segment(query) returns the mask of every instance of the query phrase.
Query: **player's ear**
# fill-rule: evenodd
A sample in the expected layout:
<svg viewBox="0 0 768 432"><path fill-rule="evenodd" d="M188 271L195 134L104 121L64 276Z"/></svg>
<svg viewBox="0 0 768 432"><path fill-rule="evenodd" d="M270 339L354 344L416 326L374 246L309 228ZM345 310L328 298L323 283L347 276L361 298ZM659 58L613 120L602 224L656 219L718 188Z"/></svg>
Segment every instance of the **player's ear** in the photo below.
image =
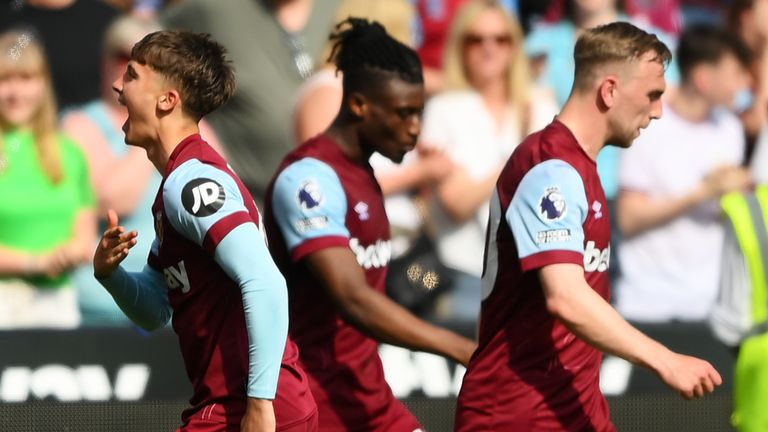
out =
<svg viewBox="0 0 768 432"><path fill-rule="evenodd" d="M157 109L162 112L168 112L172 111L175 107L181 103L180 96L179 92L174 89L169 89L160 95L157 102Z"/></svg>
<svg viewBox="0 0 768 432"><path fill-rule="evenodd" d="M616 102L618 86L618 77L614 75L607 75L600 84L599 89L598 97L600 102L604 108L609 109L614 106L615 106Z"/></svg>
<svg viewBox="0 0 768 432"><path fill-rule="evenodd" d="M356 92L352 92L349 96L347 100L348 109L355 117L359 118L363 118L367 114L369 107L367 99L363 94Z"/></svg>

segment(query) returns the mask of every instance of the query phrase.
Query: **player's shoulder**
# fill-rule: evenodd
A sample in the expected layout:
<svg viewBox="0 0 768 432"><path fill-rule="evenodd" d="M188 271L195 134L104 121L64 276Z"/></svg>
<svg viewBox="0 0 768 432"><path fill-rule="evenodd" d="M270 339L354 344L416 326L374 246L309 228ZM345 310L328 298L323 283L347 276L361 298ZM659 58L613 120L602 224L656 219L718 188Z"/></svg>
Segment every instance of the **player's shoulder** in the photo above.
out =
<svg viewBox="0 0 768 432"><path fill-rule="evenodd" d="M287 164L278 174L275 180L274 193L279 196L291 195L295 193L298 200L308 207L318 205L329 194L339 194L343 189L340 178L332 166L325 161L312 157L303 157Z"/></svg>
<svg viewBox="0 0 768 432"><path fill-rule="evenodd" d="M240 197L242 201L241 193L234 179L230 173L216 166L199 159L191 158L177 165L166 177L163 187L163 196L166 206L178 207L182 206L188 207L194 204L196 194L210 198L216 197L215 201L224 202L225 197L230 198Z"/></svg>
<svg viewBox="0 0 768 432"><path fill-rule="evenodd" d="M201 138L199 133L186 138L178 144L176 148L172 153L168 169L170 173L190 160L196 160L211 166L222 168L228 165L221 155L209 145L206 141Z"/></svg>

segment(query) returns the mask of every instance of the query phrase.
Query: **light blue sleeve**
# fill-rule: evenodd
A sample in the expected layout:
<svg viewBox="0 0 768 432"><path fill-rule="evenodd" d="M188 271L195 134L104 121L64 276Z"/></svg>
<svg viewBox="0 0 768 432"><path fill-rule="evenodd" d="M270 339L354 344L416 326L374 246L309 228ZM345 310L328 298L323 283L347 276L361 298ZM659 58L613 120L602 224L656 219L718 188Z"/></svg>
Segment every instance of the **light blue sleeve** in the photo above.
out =
<svg viewBox="0 0 768 432"><path fill-rule="evenodd" d="M202 246L208 231L218 222L239 212L247 212L242 195L233 178L227 173L215 167L201 162L195 158L185 162L174 170L166 180L163 191L164 207L166 215L174 229L184 236L198 245Z"/></svg>
<svg viewBox="0 0 768 432"><path fill-rule="evenodd" d="M285 280L272 260L261 233L254 223L245 223L235 228L225 236L217 246L214 259L228 275L241 287L245 318L249 340L249 372L247 388L247 396L264 399L274 399L288 331L288 300Z"/></svg>
<svg viewBox="0 0 768 432"><path fill-rule="evenodd" d="M150 331L165 326L171 318L171 308L167 293L167 288L163 274L147 265L142 272L127 272L120 266L109 277L102 279L97 279L107 290L112 296L119 307L132 321L144 329Z"/></svg>
<svg viewBox="0 0 768 432"><path fill-rule="evenodd" d="M277 222L290 251L309 240L325 237L349 237L349 232L346 226L347 200L339 177L328 164L313 158L305 158L293 163L280 173L275 182L272 201Z"/></svg>
<svg viewBox="0 0 768 432"><path fill-rule="evenodd" d="M267 250L263 236L247 214L244 199L232 177L219 169L196 160L189 160L174 170L166 181L163 192L165 212L174 229L197 244L211 251L215 260L233 281L237 283L241 291L249 340L249 362L248 397L274 399L287 334L288 318L286 285ZM244 213L248 222L217 224L238 213ZM213 231L217 240L206 242L206 236Z"/></svg>
<svg viewBox="0 0 768 432"><path fill-rule="evenodd" d="M534 167L523 177L507 210L505 217L514 235L520 259L542 252L555 251L571 251L584 254L584 234L582 225L586 219L588 210L586 194L581 176L572 166L561 160L548 160Z"/></svg>

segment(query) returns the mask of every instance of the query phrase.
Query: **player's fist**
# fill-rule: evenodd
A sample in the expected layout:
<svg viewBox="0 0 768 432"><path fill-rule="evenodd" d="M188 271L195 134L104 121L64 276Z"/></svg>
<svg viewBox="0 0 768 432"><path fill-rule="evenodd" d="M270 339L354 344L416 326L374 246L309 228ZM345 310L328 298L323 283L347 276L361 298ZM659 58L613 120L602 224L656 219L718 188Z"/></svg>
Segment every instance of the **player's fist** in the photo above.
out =
<svg viewBox="0 0 768 432"><path fill-rule="evenodd" d="M718 386L722 384L722 380L720 375L709 362L693 357L670 352L669 357L666 362L666 367L659 372L662 380L673 389L687 399L699 398L713 391Z"/></svg>
<svg viewBox="0 0 768 432"><path fill-rule="evenodd" d="M136 244L137 231L125 232L125 228L118 225L118 217L115 211L111 209L108 212L108 227L104 232L93 256L94 276L98 278L103 278L107 277L116 270L120 263L129 254L129 250Z"/></svg>

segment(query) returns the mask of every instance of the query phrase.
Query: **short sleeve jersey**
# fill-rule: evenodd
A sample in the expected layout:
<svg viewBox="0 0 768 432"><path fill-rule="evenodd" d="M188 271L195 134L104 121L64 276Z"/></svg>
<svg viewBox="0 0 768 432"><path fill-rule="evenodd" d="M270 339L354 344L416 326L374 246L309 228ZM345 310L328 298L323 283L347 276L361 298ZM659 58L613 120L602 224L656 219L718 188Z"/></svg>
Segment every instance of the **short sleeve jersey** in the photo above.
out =
<svg viewBox="0 0 768 432"><path fill-rule="evenodd" d="M412 431L418 428L418 422L394 397L385 379L376 341L342 319L321 282L300 265L301 260L314 252L333 247L351 248L364 272L368 283L375 290L384 293L387 268L390 257L390 226L385 212L382 193L369 163L361 164L347 158L337 143L327 136L322 135L307 142L289 154L283 162L268 189L265 216L270 249L288 284L290 315L289 333L299 347L302 367L306 370L319 411L320 430Z"/></svg>
<svg viewBox="0 0 768 432"><path fill-rule="evenodd" d="M193 386L194 394L190 401L192 407L183 413L182 418L185 422L198 411L214 403L222 405L228 423L238 424L245 410L249 343L240 288L214 260L214 253L219 242L238 226L249 223L261 226L260 216L252 197L228 165L199 135L195 134L182 141L171 154L153 209L156 236L148 260L150 266L164 275L173 312L172 324L178 337L187 372ZM315 409L311 399L303 396L309 390L305 377L297 366L298 354L294 343L288 338L282 361L275 408L278 424L282 423L281 418L304 418Z"/></svg>
<svg viewBox="0 0 768 432"><path fill-rule="evenodd" d="M600 352L577 337L548 312L537 270L550 264L569 263L583 266L587 283L604 299L609 300L610 223L606 199L599 180L595 163L585 152L565 125L556 120L543 130L528 137L514 152L501 173L491 205L484 273L482 281L483 296L478 347L470 362L459 397L456 419L457 431L484 430L527 431L562 430L612 430L607 404L599 388L599 372L602 356Z"/></svg>

